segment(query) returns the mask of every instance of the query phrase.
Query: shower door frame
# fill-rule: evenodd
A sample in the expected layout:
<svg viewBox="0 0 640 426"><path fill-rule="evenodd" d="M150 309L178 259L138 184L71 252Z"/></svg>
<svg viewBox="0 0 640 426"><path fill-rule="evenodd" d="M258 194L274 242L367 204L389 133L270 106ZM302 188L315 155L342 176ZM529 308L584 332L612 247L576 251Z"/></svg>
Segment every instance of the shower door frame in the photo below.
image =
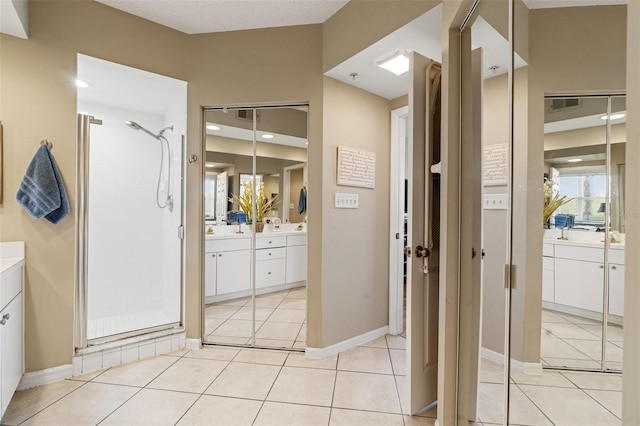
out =
<svg viewBox="0 0 640 426"><path fill-rule="evenodd" d="M102 125L102 120L86 114L77 114L76 181L76 194L77 198L75 211L76 229L75 258L75 296L74 325L74 347L76 351L92 346L183 326L184 322L184 274L185 266L184 229L186 180L184 175L185 171L186 151L185 136L180 133L180 153L182 159L180 163L180 186L182 191L180 201L180 225L178 230L180 242L180 298L179 302L180 310L179 321L157 326L120 333L92 339L87 338L88 315L87 311L88 299L88 234L89 165L91 125Z"/></svg>

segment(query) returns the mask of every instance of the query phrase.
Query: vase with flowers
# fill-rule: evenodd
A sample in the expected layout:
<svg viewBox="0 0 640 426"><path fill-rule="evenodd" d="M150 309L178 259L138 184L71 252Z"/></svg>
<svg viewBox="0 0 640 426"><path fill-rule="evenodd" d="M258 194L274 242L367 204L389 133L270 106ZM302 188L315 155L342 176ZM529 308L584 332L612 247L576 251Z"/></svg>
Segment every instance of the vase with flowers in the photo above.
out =
<svg viewBox="0 0 640 426"><path fill-rule="evenodd" d="M557 185L553 180L545 178L543 190L544 201L543 218L543 227L549 227L549 221L554 212L561 206L573 200L565 196L560 196L557 187Z"/></svg>
<svg viewBox="0 0 640 426"><path fill-rule="evenodd" d="M259 189L254 192L253 182L248 182L244 187L243 192L239 195L232 195L229 201L236 203L241 210L247 215L247 220L255 221L255 228L256 232L262 232L264 228L264 222L263 222L265 215L279 204L278 194L272 197L267 197L265 190L265 186L264 182L260 183ZM254 219L253 210L253 206L252 195L255 194L255 202L256 210Z"/></svg>

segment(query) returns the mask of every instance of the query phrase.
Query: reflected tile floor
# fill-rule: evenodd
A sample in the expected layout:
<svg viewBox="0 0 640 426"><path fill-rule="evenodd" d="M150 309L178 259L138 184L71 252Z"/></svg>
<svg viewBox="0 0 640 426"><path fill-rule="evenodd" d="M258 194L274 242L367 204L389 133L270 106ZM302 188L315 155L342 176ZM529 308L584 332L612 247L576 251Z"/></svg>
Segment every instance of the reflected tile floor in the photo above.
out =
<svg viewBox="0 0 640 426"><path fill-rule="evenodd" d="M602 348L602 322L563 313L543 308L542 314L541 347L541 358L544 366L595 369L601 368ZM622 367L623 341L623 327L611 324L607 328L607 369L621 371Z"/></svg>
<svg viewBox="0 0 640 426"><path fill-rule="evenodd" d="M306 286L264 294L256 297L255 317L256 345L265 347L301 349L306 348ZM250 298L244 298L209 304L205 309L205 334L207 343L242 345L252 345L253 311Z"/></svg>
<svg viewBox="0 0 640 426"><path fill-rule="evenodd" d="M195 350L183 350L18 392L14 395L1 425L275 425L321 425L325 426L348 425L434 425L437 410L432 409L418 416L408 416L406 412L406 361L405 339L398 336L385 336L334 356L319 360L308 359L298 352L216 346ZM512 375L512 424L529 425L621 425L621 376L614 374L546 371L540 376ZM483 358L481 372L479 419L474 425L501 424L503 387L500 366Z"/></svg>

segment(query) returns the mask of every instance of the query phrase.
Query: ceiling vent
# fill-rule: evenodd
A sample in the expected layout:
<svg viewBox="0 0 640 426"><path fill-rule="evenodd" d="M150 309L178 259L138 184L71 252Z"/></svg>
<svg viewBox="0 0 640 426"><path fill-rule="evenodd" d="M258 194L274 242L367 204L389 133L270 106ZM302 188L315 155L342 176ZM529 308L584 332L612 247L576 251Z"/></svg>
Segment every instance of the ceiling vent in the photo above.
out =
<svg viewBox="0 0 640 426"><path fill-rule="evenodd" d="M256 110L252 109L242 109L236 111L236 118L240 120L253 121L254 117L254 110L256 114L256 121L259 121L259 115Z"/></svg>
<svg viewBox="0 0 640 426"><path fill-rule="evenodd" d="M572 109L580 108L582 101L580 98L556 98L548 100L548 112L552 113Z"/></svg>

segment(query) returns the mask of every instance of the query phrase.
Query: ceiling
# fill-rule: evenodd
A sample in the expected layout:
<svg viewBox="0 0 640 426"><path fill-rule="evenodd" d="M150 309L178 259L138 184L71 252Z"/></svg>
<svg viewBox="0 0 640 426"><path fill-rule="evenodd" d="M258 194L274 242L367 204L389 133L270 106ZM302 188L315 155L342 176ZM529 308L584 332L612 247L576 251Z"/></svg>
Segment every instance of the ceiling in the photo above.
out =
<svg viewBox="0 0 640 426"><path fill-rule="evenodd" d="M152 1L146 0L96 0L101 3L123 11L166 26L188 34L195 34L219 32L323 23L346 4L348 0L177 0Z"/></svg>
<svg viewBox="0 0 640 426"><path fill-rule="evenodd" d="M610 5L627 4L628 0L523 0L529 9L553 8L570 7L593 6L604 5Z"/></svg>

